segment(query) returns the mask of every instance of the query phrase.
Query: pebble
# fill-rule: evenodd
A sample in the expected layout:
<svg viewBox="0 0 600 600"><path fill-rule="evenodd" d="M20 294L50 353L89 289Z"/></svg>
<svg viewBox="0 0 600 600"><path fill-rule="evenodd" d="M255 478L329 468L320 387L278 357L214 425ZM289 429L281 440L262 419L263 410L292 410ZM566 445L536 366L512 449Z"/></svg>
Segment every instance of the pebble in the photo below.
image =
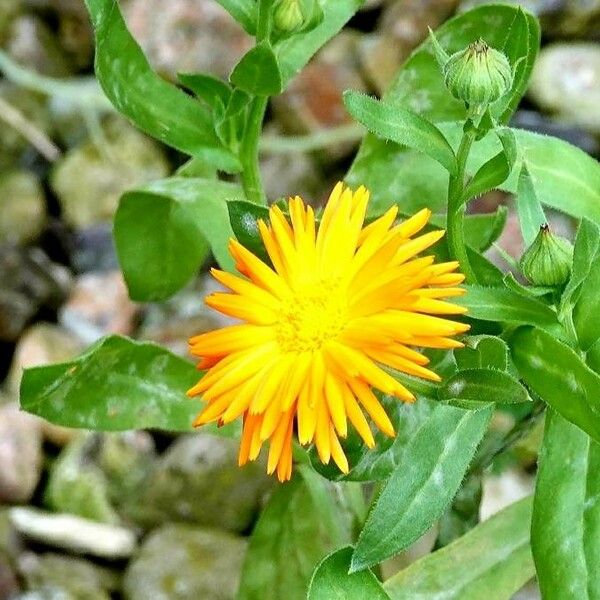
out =
<svg viewBox="0 0 600 600"><path fill-rule="evenodd" d="M136 548L136 537L134 532L129 529L119 526L99 523L68 514L58 514L27 507L18 507L10 510L10 518L13 525L18 532L26 537L53 547L62 548L77 553L86 554L107 559L119 559L131 557Z"/></svg>
<svg viewBox="0 0 600 600"><path fill-rule="evenodd" d="M127 569L124 580L124 595L126 600L234 600L239 583L239 578L246 547L245 540L223 532L196 528L183 525L167 524L151 534Z"/></svg>
<svg viewBox="0 0 600 600"><path fill-rule="evenodd" d="M167 3L162 0L130 0L125 7L125 18L134 36L144 50L154 68L164 75L174 80L177 72L198 72L209 73L227 79L234 66L245 52L253 46L253 40L218 3L211 0L171 0Z"/></svg>
<svg viewBox="0 0 600 600"><path fill-rule="evenodd" d="M104 126L104 139L100 145L91 140L71 149L56 163L51 175L50 182L62 208L62 216L65 221L76 228L83 228L111 220L117 207L118 201L123 192L168 175L169 166L162 151L153 141L136 130L119 117L111 117Z"/></svg>
<svg viewBox="0 0 600 600"><path fill-rule="evenodd" d="M92 344L103 336L111 334L130 335L133 331L136 319L139 313L139 307L129 299L127 288L121 272L116 270L108 272L86 273L76 278L71 294L64 305L59 309L59 321L65 328L86 344Z"/></svg>
<svg viewBox="0 0 600 600"><path fill-rule="evenodd" d="M42 464L42 435L39 421L35 418L20 411L16 403L11 403L0 406L0 503L24 503L30 500L40 479Z"/></svg>
<svg viewBox="0 0 600 600"><path fill-rule="evenodd" d="M44 193L38 179L32 172L25 170L16 170L0 174L0 243L6 242L20 244L34 240L39 235L46 220L46 211Z"/></svg>
<svg viewBox="0 0 600 600"><path fill-rule="evenodd" d="M541 108L554 114L560 119L570 124L579 126L596 134L600 133L600 64L600 44L592 43L555 43L547 46L542 50L533 70L528 92L529 97Z"/></svg>

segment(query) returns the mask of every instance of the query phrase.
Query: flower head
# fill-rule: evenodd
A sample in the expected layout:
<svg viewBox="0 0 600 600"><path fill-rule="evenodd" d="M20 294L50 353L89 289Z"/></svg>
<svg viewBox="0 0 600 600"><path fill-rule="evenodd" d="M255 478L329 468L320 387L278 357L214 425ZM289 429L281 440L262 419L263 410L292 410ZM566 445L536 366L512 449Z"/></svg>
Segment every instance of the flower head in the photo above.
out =
<svg viewBox="0 0 600 600"><path fill-rule="evenodd" d="M428 359L415 348L455 348L463 345L450 337L468 330L468 326L444 317L465 312L463 308L442 299L462 294L463 275L455 272L458 262L434 264L434 256L416 257L443 236L443 230L419 234L432 214L426 208L400 224L395 224L398 210L395 205L382 216L364 227L369 192L362 186L354 193L340 183L334 188L318 225L313 210L298 197L289 200L289 220L278 206L270 208L270 224L260 221L257 226L273 266L266 264L233 239L229 247L241 276L213 269L213 276L232 292L209 294L206 304L243 322L190 338L191 352L201 358L199 368L208 371L187 395L202 395L207 404L193 424L198 426L215 421L222 425L243 416L243 430L239 458L240 466L257 457L264 442L270 441L267 472L276 472L282 482L292 477L292 439L296 430L300 444L315 443L320 459L327 464L332 458L342 472L348 472L348 463L339 440L347 435L349 421L369 448L375 443L367 415L384 434L395 436L394 429L372 387L408 403L414 400L413 394L383 367L438 382L439 377L426 367Z"/></svg>

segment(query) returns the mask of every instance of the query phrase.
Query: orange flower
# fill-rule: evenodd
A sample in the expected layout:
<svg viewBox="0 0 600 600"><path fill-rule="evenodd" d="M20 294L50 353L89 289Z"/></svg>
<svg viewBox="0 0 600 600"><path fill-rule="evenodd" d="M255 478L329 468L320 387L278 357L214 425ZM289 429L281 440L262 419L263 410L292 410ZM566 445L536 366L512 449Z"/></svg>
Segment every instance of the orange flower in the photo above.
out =
<svg viewBox="0 0 600 600"><path fill-rule="evenodd" d="M229 248L242 277L214 269L212 275L232 292L209 294L205 303L222 313L240 319L242 323L192 337L191 352L201 358L199 369L208 369L202 379L187 392L189 396L201 395L207 404L193 424L198 426L215 421L223 425L243 416L244 423L238 464L256 459L264 442L270 441L267 472L276 472L280 481L289 480L292 470L292 440L295 428L300 444L315 443L320 459L326 464L332 458L342 472L348 472L348 463L338 438L346 438L349 420L369 448L375 443L365 412L381 431L392 437L395 430L371 387L410 403L415 396L382 367L435 381L441 378L426 367L428 359L414 348L455 348L463 345L450 337L467 331L469 326L443 317L465 313L465 309L442 299L463 294L457 262L434 264L434 256L415 257L438 241L445 232L434 231L414 237L427 223L431 213L426 208L396 226L397 207L390 208L384 215L363 228L369 193L363 186L354 193L340 183L333 190L317 228L313 210L298 197L289 200L289 220L278 206L270 208L270 224L259 221L259 231L273 266L269 266L233 239Z"/></svg>

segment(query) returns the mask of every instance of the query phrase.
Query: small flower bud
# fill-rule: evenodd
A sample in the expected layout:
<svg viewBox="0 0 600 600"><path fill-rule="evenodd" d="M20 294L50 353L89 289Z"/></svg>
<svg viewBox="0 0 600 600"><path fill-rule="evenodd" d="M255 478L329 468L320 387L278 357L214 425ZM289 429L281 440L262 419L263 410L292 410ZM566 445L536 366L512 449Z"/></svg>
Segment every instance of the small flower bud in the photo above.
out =
<svg viewBox="0 0 600 600"><path fill-rule="evenodd" d="M292 33L300 29L303 25L305 20L305 16L302 9L301 0L277 0L274 5L273 20L275 28L281 32Z"/></svg>
<svg viewBox="0 0 600 600"><path fill-rule="evenodd" d="M513 74L509 61L503 53L488 46L486 42L481 39L472 43L465 49L450 56L443 50L430 29L430 36L436 58L442 70L446 86L454 97L465 102L469 106L485 106L495 101L508 92L512 85L513 79Z"/></svg>
<svg viewBox="0 0 600 600"><path fill-rule="evenodd" d="M521 258L520 263L521 271L532 284L540 286L560 286L566 283L570 276L573 253L573 247L567 239L552 234L548 225L544 225L529 248L525 252Z"/></svg>

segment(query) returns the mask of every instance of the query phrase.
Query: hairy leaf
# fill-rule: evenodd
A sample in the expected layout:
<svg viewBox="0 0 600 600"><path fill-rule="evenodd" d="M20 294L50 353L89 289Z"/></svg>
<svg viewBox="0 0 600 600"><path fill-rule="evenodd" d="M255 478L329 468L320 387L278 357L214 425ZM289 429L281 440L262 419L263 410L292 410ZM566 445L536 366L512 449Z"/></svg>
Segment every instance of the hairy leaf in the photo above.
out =
<svg viewBox="0 0 600 600"><path fill-rule="evenodd" d="M117 2L113 0L85 0L95 30L96 40L95 68L98 79L106 95L116 108L144 132L173 147L192 156L198 156L221 169L232 172L238 171L241 167L237 158L221 144L213 128L209 112L181 90L159 77L151 68L146 58L126 27Z"/></svg>
<svg viewBox="0 0 600 600"><path fill-rule="evenodd" d="M419 560L386 581L384 587L393 600L413 600L417 598L443 598L447 600L509 600L535 573L529 542L532 498L526 498L506 508L449 545Z"/></svg>
<svg viewBox="0 0 600 600"><path fill-rule="evenodd" d="M352 547L345 547L327 556L318 566L313 575L310 585L307 600L389 600L389 597L373 573L369 570L365 570L358 573L348 573L352 552Z"/></svg>
<svg viewBox="0 0 600 600"><path fill-rule="evenodd" d="M208 252L207 242L222 267L229 270L233 268L233 262L227 250L228 241L232 234L227 212L227 199L243 197L243 191L236 185L218 181L183 177L174 177L154 182L143 188L125 193L121 199L115 218L114 234L118 256L131 298L140 301L155 301L167 298L183 287L198 271Z"/></svg>
<svg viewBox="0 0 600 600"><path fill-rule="evenodd" d="M26 369L22 378L20 402L23 409L58 425L104 431L121 431L150 428L174 431L191 431L194 417L201 408L200 403L185 396L185 391L198 381L199 373L191 363L152 343L140 342L117 336L110 336L99 341L80 357L68 362ZM220 428L221 433L236 432L237 426ZM212 434L217 428L209 427Z"/></svg>
<svg viewBox="0 0 600 600"><path fill-rule="evenodd" d="M532 549L539 583L544 598L549 600L571 598L594 600L600 597L600 504L600 445L553 410L549 410L546 415L544 438L540 454L532 519Z"/></svg>
<svg viewBox="0 0 600 600"><path fill-rule="evenodd" d="M352 570L356 571L373 565L401 551L417 539L440 517L456 493L477 447L484 434L491 415L491 409L487 408L477 411L467 411L454 407L440 405L406 448L401 463L391 476L374 505L359 537L352 561Z"/></svg>
<svg viewBox="0 0 600 600"><path fill-rule="evenodd" d="M598 393L600 386L600 376L590 369L575 351L546 332L530 327L518 328L510 340L510 344L513 360L523 380L537 395L570 422L576 425L591 436L595 441L600 442L600 397Z"/></svg>
<svg viewBox="0 0 600 600"><path fill-rule="evenodd" d="M396 106L380 101L358 92L349 91L344 94L344 102L351 115L379 138L392 141L419 151L435 159L451 174L455 174L457 166L454 152L440 131L431 123L417 114Z"/></svg>

